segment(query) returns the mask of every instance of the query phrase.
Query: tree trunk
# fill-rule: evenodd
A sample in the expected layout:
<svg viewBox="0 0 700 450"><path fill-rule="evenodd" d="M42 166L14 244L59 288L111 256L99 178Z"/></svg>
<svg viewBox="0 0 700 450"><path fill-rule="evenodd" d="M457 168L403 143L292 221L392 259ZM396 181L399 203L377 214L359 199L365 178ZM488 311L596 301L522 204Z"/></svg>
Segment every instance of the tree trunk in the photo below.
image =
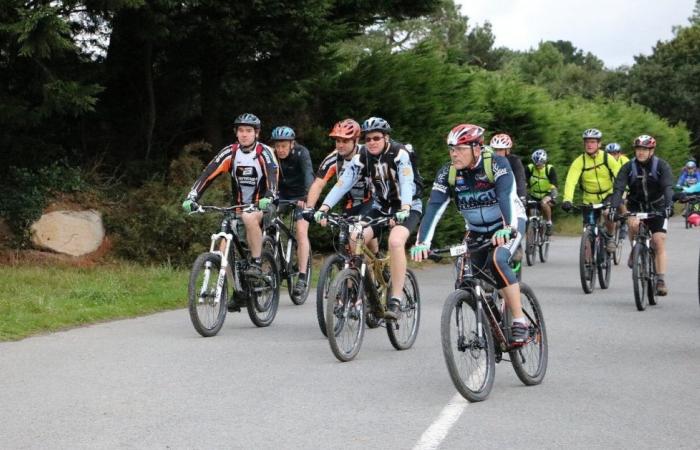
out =
<svg viewBox="0 0 700 450"><path fill-rule="evenodd" d="M153 135L156 119L156 107L153 80L153 61L153 41L149 39L145 42L144 51L144 58L143 63L145 84L147 97L146 99L147 107L145 121L145 142L146 146L145 159L149 160L152 148Z"/></svg>

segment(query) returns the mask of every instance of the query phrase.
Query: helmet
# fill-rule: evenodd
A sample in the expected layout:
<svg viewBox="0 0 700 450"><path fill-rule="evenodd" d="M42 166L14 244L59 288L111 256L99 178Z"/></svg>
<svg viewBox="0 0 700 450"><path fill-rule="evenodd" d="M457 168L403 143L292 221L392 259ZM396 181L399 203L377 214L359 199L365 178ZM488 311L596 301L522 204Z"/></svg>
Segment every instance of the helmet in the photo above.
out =
<svg viewBox="0 0 700 450"><path fill-rule="evenodd" d="M334 125L329 135L329 136L333 138L352 139L357 139L360 135L360 125L354 120L349 118L338 122Z"/></svg>
<svg viewBox="0 0 700 450"><path fill-rule="evenodd" d="M242 125L252 126L258 131L261 127L261 122L259 118L253 114L249 113L245 113L240 115L235 119L234 123L234 127Z"/></svg>
<svg viewBox="0 0 700 450"><path fill-rule="evenodd" d="M688 218L688 223L692 226L700 226L700 214L696 213L692 213Z"/></svg>
<svg viewBox="0 0 700 450"><path fill-rule="evenodd" d="M543 164L547 162L547 154L545 150L543 149L537 149L532 153L531 158L535 165Z"/></svg>
<svg viewBox="0 0 700 450"><path fill-rule="evenodd" d="M606 152L610 153L614 153L621 152L621 146L617 143L610 143L606 145L605 150Z"/></svg>
<svg viewBox="0 0 700 450"><path fill-rule="evenodd" d="M294 130L287 126L281 126L273 129L271 136L271 140L275 141L288 140L294 140L296 136Z"/></svg>
<svg viewBox="0 0 700 450"><path fill-rule="evenodd" d="M689 160L685 165L686 168L690 169L694 169L698 166L697 165L695 161Z"/></svg>
<svg viewBox="0 0 700 450"><path fill-rule="evenodd" d="M650 149L654 149L656 146L656 140L652 136L646 135L639 135L634 141L633 147L641 147Z"/></svg>
<svg viewBox="0 0 700 450"><path fill-rule="evenodd" d="M583 140L584 139L596 139L600 140L602 137L602 132L599 130L594 128L590 128L590 129L585 130L582 135Z"/></svg>
<svg viewBox="0 0 700 450"><path fill-rule="evenodd" d="M513 145L512 141L509 135L503 133L497 134L492 137L489 145L495 149L510 149Z"/></svg>
<svg viewBox="0 0 700 450"><path fill-rule="evenodd" d="M385 134L391 133L391 128L388 122L382 118L378 117L370 117L363 122L361 129L362 133L367 133L373 131L379 131Z"/></svg>
<svg viewBox="0 0 700 450"><path fill-rule="evenodd" d="M447 140L448 146L452 146L470 144L474 143L483 144L484 140L483 135L485 130L478 126L470 124L460 124L453 128L448 135Z"/></svg>

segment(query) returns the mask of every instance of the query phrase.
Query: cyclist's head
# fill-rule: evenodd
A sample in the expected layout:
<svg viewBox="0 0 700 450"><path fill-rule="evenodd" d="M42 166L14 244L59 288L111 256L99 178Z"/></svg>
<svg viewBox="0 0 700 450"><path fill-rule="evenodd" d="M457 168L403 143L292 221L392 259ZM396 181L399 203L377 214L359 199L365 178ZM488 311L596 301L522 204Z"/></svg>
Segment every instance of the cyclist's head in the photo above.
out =
<svg viewBox="0 0 700 450"><path fill-rule="evenodd" d="M532 153L531 158L534 164L539 167L545 165L548 159L546 151L543 149L537 149Z"/></svg>
<svg viewBox="0 0 700 450"><path fill-rule="evenodd" d="M360 125L354 120L349 118L338 122L333 126L333 128L329 134L329 136L335 139L336 149L341 156L345 156L349 154L353 151L361 133Z"/></svg>
<svg viewBox="0 0 700 450"><path fill-rule="evenodd" d="M602 132L595 128L591 128L585 130L582 135L584 146L585 151L590 154L594 154L598 151L602 137Z"/></svg>
<svg viewBox="0 0 700 450"><path fill-rule="evenodd" d="M271 140L273 141L276 154L280 159L286 159L294 145L294 140L296 136L294 131L291 127L285 126L281 126L273 129L271 136Z"/></svg>
<svg viewBox="0 0 700 450"><path fill-rule="evenodd" d="M694 173L697 168L697 165L695 161L691 160L690 160L686 162L685 167L689 173Z"/></svg>
<svg viewBox="0 0 700 450"><path fill-rule="evenodd" d="M447 136L447 144L450 150L450 155L453 165L458 169L462 169L474 166L480 156L484 140L483 135L485 130L481 127L470 124L461 124L454 127Z"/></svg>
<svg viewBox="0 0 700 450"><path fill-rule="evenodd" d="M504 133L500 133L493 136L490 141L490 147L494 149L496 153L502 156L509 154L513 144L512 140L509 135Z"/></svg>
<svg viewBox="0 0 700 450"><path fill-rule="evenodd" d="M619 154L622 150L620 145L617 143L610 143L606 145L605 150L607 153L614 154Z"/></svg>
<svg viewBox="0 0 700 450"><path fill-rule="evenodd" d="M638 161L642 162L646 161L653 156L656 145L656 140L652 136L648 135L639 135L634 141L633 145L635 152L635 157Z"/></svg>
<svg viewBox="0 0 700 450"><path fill-rule="evenodd" d="M240 115L235 119L234 124L237 139L240 144L245 147L252 145L258 137L261 126L261 122L259 118L253 114L249 113L245 113Z"/></svg>
<svg viewBox="0 0 700 450"><path fill-rule="evenodd" d="M382 118L378 117L370 117L363 122L361 129L365 142L365 144L369 152L374 155L380 154L385 148L389 141L388 135L391 133L391 128L388 122Z"/></svg>

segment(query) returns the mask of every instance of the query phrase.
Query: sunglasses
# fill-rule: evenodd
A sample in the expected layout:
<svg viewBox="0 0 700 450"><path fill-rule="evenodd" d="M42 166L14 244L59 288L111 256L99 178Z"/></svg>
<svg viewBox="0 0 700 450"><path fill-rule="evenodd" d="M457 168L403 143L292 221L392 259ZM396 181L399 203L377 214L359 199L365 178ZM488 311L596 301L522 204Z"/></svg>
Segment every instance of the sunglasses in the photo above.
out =
<svg viewBox="0 0 700 450"><path fill-rule="evenodd" d="M366 142L377 142L382 140L385 138L382 136L376 136L372 137L368 137L363 140Z"/></svg>

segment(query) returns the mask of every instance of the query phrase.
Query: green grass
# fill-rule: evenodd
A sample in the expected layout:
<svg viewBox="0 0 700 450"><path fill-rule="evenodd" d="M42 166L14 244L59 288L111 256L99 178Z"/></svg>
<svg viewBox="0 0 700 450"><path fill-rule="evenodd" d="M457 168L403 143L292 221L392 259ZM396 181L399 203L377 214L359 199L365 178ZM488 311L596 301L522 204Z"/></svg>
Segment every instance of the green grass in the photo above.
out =
<svg viewBox="0 0 700 450"><path fill-rule="evenodd" d="M39 333L58 330L102 321L136 316L164 310L186 307L188 272L165 267L144 267L135 265L121 264L110 266L91 268L59 267L31 267L9 266L0 267L0 285L4 286L0 293L0 341L15 340Z"/></svg>

